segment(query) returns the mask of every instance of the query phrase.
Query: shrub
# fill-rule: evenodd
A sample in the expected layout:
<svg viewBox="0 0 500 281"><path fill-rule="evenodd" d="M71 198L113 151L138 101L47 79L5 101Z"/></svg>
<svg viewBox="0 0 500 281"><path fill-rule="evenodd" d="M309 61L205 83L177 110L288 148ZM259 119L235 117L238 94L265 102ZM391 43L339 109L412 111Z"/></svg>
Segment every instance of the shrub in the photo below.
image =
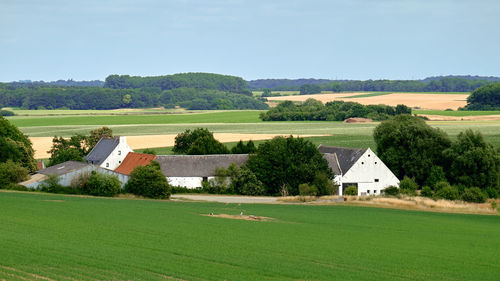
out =
<svg viewBox="0 0 500 281"><path fill-rule="evenodd" d="M2 188L8 190L25 191L32 191L32 189L30 189L25 186L13 183L11 183L7 185Z"/></svg>
<svg viewBox="0 0 500 281"><path fill-rule="evenodd" d="M233 170L231 177L231 183L232 189L236 192L240 194L247 195L260 195L264 194L265 190L262 183L252 171L245 166L241 166Z"/></svg>
<svg viewBox="0 0 500 281"><path fill-rule="evenodd" d="M130 178L125 187L126 191L136 195L153 198L169 198L171 193L171 187L168 183L165 177L160 170L158 162L152 160L152 163L145 166L136 167L131 173Z"/></svg>
<svg viewBox="0 0 500 281"><path fill-rule="evenodd" d="M462 200L467 202L482 203L486 202L486 196L479 188L475 187L473 187L465 189L461 196L461 198Z"/></svg>
<svg viewBox="0 0 500 281"><path fill-rule="evenodd" d="M421 191L420 195L424 197L428 197L431 198L433 196L433 192L431 188L428 186L424 186Z"/></svg>
<svg viewBox="0 0 500 281"><path fill-rule="evenodd" d="M145 149L141 152L145 154L157 155L157 153L154 149L146 148L148 149Z"/></svg>
<svg viewBox="0 0 500 281"><path fill-rule="evenodd" d="M316 187L316 186L308 184L309 183L302 183L304 184L300 184L298 188L299 190L299 194L302 196L315 196L318 194L318 190Z"/></svg>
<svg viewBox="0 0 500 281"><path fill-rule="evenodd" d="M28 179L28 170L20 165L19 163L16 163L10 160L4 163L0 163L0 189L5 187L11 184L15 184L24 180Z"/></svg>
<svg viewBox="0 0 500 281"><path fill-rule="evenodd" d="M14 112L7 110L0 110L0 116L13 116L15 115Z"/></svg>
<svg viewBox="0 0 500 281"><path fill-rule="evenodd" d="M350 186L348 186L344 191L344 195L354 195L354 196L358 195L358 191L356 186L352 185Z"/></svg>
<svg viewBox="0 0 500 281"><path fill-rule="evenodd" d="M444 170L441 166L432 166L430 172L430 173L425 182L425 186L426 185L430 187L434 187L437 183L442 181L446 181L446 178Z"/></svg>
<svg viewBox="0 0 500 281"><path fill-rule="evenodd" d="M399 185L400 189L400 193L411 195L416 195L416 190L418 189L418 185L413 178L410 178L406 176L400 181Z"/></svg>
<svg viewBox="0 0 500 281"><path fill-rule="evenodd" d="M499 197L499 193L498 189L491 187L490 187L486 189L486 192L489 198L497 199Z"/></svg>
<svg viewBox="0 0 500 281"><path fill-rule="evenodd" d="M315 187L317 187L318 192L317 195L333 195L338 193L338 186L334 181L329 179L326 174L320 172L315 174L315 176L312 183Z"/></svg>
<svg viewBox="0 0 500 281"><path fill-rule="evenodd" d="M49 175L47 179L42 182L39 186L40 190L45 192L56 193L66 193L64 192L63 192L65 188L61 185L59 183L59 177L55 175Z"/></svg>
<svg viewBox="0 0 500 281"><path fill-rule="evenodd" d="M386 188L382 190L383 194L388 195L395 196L399 194L400 192L399 188L396 186L390 186L386 187Z"/></svg>
<svg viewBox="0 0 500 281"><path fill-rule="evenodd" d="M120 193L121 188L121 184L117 177L113 175L104 174L93 171L88 179L87 183L85 185L84 189L84 193L96 196L104 196L111 197L115 196Z"/></svg>
<svg viewBox="0 0 500 281"><path fill-rule="evenodd" d="M441 181L437 183L434 186L434 190L437 191L441 190L442 189L450 186L450 184L446 181Z"/></svg>
<svg viewBox="0 0 500 281"><path fill-rule="evenodd" d="M435 192L434 196L437 198L449 200L454 200L458 199L459 195L458 190L457 188L448 184L447 186L443 186L442 188Z"/></svg>

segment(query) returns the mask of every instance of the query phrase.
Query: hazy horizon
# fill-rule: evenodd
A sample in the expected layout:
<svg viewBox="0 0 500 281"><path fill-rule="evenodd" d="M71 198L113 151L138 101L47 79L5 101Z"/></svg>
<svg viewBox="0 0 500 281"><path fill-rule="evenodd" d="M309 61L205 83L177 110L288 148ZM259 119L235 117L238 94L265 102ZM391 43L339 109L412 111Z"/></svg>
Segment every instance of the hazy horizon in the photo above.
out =
<svg viewBox="0 0 500 281"><path fill-rule="evenodd" d="M288 1L281 0L271 1L218 0L208 2L199 0L95 1L74 1L52 0L41 2L33 0L18 1L7 0L0 3L0 51L2 58L0 81L5 82L24 80L40 81L73 80L104 80L109 74L126 74L134 76L151 76L190 72L207 72L239 76L246 80L265 79L297 79L301 78L361 80L393 79L416 80L434 76L459 75L500 76L500 64L498 27L500 23L500 1L447 0L425 1L416 0Z"/></svg>

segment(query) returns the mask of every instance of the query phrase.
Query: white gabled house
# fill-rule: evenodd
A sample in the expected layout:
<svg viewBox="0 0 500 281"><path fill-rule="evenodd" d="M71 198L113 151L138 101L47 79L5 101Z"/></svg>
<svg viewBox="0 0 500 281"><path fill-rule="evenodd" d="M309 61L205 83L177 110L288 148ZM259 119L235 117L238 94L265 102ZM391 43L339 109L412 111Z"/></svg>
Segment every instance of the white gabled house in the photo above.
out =
<svg viewBox="0 0 500 281"><path fill-rule="evenodd" d="M336 176L335 180L339 185L339 195L342 195L345 188L352 185L357 187L358 191L358 196L365 195L379 195L383 189L391 185L395 186L399 186L399 180L392 172L370 148L366 149L358 149L338 147L333 147L320 145L318 148L321 153L326 154L335 154L338 161L340 176ZM334 171L336 175L338 174Z"/></svg>
<svg viewBox="0 0 500 281"><path fill-rule="evenodd" d="M126 141L126 137L120 136L122 137L106 138L101 138L91 151L85 158L86 162L90 164L96 165L103 168L111 170L115 170L122 162L125 158L129 152L134 152L128 145Z"/></svg>

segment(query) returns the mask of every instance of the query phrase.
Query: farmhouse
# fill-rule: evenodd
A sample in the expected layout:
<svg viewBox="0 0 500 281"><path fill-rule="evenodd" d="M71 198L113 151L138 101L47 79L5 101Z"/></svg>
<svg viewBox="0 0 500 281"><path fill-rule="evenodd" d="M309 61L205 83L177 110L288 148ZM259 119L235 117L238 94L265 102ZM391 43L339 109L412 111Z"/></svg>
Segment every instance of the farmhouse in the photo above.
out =
<svg viewBox="0 0 500 281"><path fill-rule="evenodd" d="M339 185L339 195L342 195L345 188L349 186L356 186L358 191L358 195L378 195L382 190L391 185L398 186L399 181L389 168L380 160L370 148L364 149L360 149L337 147L319 145L318 150L325 155L330 154L335 154L338 162L340 176L335 176L335 180ZM338 174L334 171L336 175Z"/></svg>
<svg viewBox="0 0 500 281"><path fill-rule="evenodd" d="M125 158L129 152L134 152L128 145L126 141L126 137L122 137L106 138L101 138L91 151L85 158L87 163L99 166L106 169L113 170L117 168L122 162Z"/></svg>
<svg viewBox="0 0 500 281"><path fill-rule="evenodd" d="M207 181L215 177L215 169L219 167L226 169L233 163L238 166L239 166L247 162L248 158L248 154L219 154L217 155L171 155L157 156L156 160L160 165L162 173L166 176L169 183L174 186L181 186L189 188L194 188L201 187L203 181Z"/></svg>

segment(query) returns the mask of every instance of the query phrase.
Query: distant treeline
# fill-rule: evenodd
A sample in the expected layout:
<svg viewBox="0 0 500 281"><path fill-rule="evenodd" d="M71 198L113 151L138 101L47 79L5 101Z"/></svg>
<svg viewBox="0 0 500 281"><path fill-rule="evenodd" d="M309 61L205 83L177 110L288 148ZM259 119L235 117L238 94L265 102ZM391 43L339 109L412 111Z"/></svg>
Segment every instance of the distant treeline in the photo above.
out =
<svg viewBox="0 0 500 281"><path fill-rule="evenodd" d="M356 80L336 80L300 79L296 80L280 79L269 79L249 81L248 85L250 89L257 90L270 89L276 91L299 91L302 85L318 85L322 91L332 91L340 89L343 91L390 91L399 92L403 91L410 92L469 92L487 84L494 83L495 79L500 80L500 78L494 77L461 76L461 77L448 76L440 78L437 77L427 78L423 80L368 80L364 81Z"/></svg>
<svg viewBox="0 0 500 281"><path fill-rule="evenodd" d="M66 80L60 80L47 82L43 81L33 81L29 80L13 82L7 83L12 87L18 88L19 87L35 87L62 86L71 87L69 86L80 87L100 87L104 86L104 82L99 80L85 81L75 81L71 79Z"/></svg>
<svg viewBox="0 0 500 281"><path fill-rule="evenodd" d="M121 89L142 88L159 88L162 90L169 90L179 88L207 89L225 91L236 93L245 94L251 96L252 94L247 88L246 82L242 78L233 76L207 73L182 73L170 75L149 77L144 77L124 75L111 75L106 78L104 85L105 88Z"/></svg>
<svg viewBox="0 0 500 281"><path fill-rule="evenodd" d="M402 114L411 114L411 108L404 105L399 105L395 107L384 105L364 105L354 102L335 101L329 102L324 105L319 101L312 99L308 99L300 104L295 104L290 101L286 101L273 108L266 112L260 113L260 118L264 121L342 121L348 118L357 117L369 118L375 120L385 120L395 115Z"/></svg>

